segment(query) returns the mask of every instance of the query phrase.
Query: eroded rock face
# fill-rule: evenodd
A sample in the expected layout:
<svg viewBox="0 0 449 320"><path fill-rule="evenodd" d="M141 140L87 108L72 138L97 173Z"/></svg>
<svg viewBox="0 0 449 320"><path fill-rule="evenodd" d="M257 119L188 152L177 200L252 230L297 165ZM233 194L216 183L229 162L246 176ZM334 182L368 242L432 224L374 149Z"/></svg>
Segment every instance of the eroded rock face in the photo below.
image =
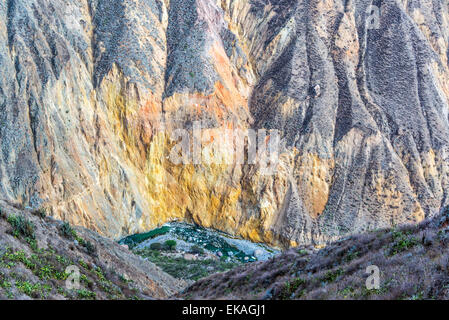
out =
<svg viewBox="0 0 449 320"><path fill-rule="evenodd" d="M448 203L449 93L449 7L445 1L378 1L379 19L370 1L166 0L89 0L73 1L51 0L11 0L0 2L0 101L1 117L0 194L3 199L18 200L31 207L48 206L55 216L114 237L145 230L172 219L184 219L256 240L284 246L322 242L350 233L418 221L437 212ZM209 135L202 147L211 149L216 138L215 128L280 130L282 151L277 172L273 175L262 175L259 165L239 165L233 159L227 164L194 163L178 166L168 159L176 142L170 139L177 128L192 129L198 120ZM232 141L214 154L229 159L233 145Z"/></svg>

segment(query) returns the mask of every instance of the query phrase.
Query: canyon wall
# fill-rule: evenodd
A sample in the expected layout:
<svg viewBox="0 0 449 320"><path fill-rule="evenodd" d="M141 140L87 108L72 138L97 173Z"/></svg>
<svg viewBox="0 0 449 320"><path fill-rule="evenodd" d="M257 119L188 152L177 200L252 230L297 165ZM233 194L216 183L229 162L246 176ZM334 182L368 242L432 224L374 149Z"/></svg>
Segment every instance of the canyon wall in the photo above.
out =
<svg viewBox="0 0 449 320"><path fill-rule="evenodd" d="M221 0L0 0L0 198L34 208L45 207L54 216L91 229L113 238L147 230L174 219L184 220L215 228L253 240L283 246L324 242L344 235L405 223L414 223L435 214L448 203L449 167L449 4L442 0L387 0L381 1L319 0ZM237 143L229 137L247 130L280 132L279 161L275 172L264 174L260 162L242 164L232 155ZM199 122L203 133L203 161L176 164L172 159L178 128L192 133ZM223 160L210 163L204 159L210 156ZM248 139L246 149L255 144Z"/></svg>

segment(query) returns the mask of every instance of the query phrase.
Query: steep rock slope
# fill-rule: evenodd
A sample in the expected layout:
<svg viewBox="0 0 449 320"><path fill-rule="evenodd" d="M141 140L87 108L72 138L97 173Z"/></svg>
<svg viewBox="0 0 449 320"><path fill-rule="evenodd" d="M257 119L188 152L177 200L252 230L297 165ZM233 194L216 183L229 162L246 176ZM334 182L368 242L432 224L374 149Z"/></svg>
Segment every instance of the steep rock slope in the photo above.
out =
<svg viewBox="0 0 449 320"><path fill-rule="evenodd" d="M144 260L111 240L102 237L93 231L78 227L74 228L50 217L45 217L43 211L33 211L21 209L17 204L0 201L0 299L109 299L163 299L171 296L188 285L182 280L175 279L148 261ZM76 278L79 274L79 287L75 286L77 282L69 280ZM67 279L72 286L67 286Z"/></svg>
<svg viewBox="0 0 449 320"><path fill-rule="evenodd" d="M449 31L448 4L441 0L413 1L373 1L166 0L93 0L71 1L49 0L5 0L0 2L0 103L1 117L0 194L3 199L16 199L31 207L48 207L54 216L114 237L145 230L171 219L184 219L256 240L284 246L327 241L346 234L408 222L417 222L436 213L447 202L449 127L448 117L449 79L448 51ZM177 128L192 129L198 120L209 135L203 147L218 158L229 159L234 144L218 139L223 132L215 129L280 129L282 150L276 175L262 175L259 165L240 165L231 157L230 164L198 163L179 165L167 160L175 143L170 138ZM373 29L371 4L379 8L379 23ZM217 142L225 147L214 152Z"/></svg>

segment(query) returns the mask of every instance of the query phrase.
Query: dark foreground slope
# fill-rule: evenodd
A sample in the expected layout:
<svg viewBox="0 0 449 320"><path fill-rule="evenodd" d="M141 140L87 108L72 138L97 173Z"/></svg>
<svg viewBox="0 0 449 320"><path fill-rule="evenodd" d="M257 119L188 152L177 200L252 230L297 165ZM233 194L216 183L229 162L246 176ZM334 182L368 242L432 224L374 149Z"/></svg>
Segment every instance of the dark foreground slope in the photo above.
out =
<svg viewBox="0 0 449 320"><path fill-rule="evenodd" d="M344 239L318 251L311 249L291 249L285 253L269 261L240 267L229 272L212 276L196 283L180 295L184 298L203 299L408 299L449 299L449 255L447 248L449 241L449 213L447 209L442 217L432 221L425 221L419 225L390 230L381 230ZM370 274L366 273L367 267L375 265L380 269L380 289L367 290L366 281Z"/></svg>
<svg viewBox="0 0 449 320"><path fill-rule="evenodd" d="M44 216L43 212L32 212L25 210L20 210L0 200L0 299L136 299L167 298L184 287L185 283L181 280L176 280L149 262L145 261L111 240L106 239L91 231L81 228L73 228L69 225ZM65 285L70 272L69 266L79 269L80 275L80 288L69 288Z"/></svg>

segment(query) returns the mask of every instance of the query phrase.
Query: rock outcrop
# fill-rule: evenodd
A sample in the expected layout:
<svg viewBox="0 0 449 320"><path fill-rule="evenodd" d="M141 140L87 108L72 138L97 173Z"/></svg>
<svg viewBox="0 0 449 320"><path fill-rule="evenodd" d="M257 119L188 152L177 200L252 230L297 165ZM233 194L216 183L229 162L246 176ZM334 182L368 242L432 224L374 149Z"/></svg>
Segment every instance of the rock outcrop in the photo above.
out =
<svg viewBox="0 0 449 320"><path fill-rule="evenodd" d="M0 148L0 198L18 201L31 208L48 207L54 216L114 237L142 231L173 219L188 220L255 240L283 246L323 242L348 234L405 223L414 223L433 215L448 203L449 109L449 5L443 0L410 1L270 0L87 0L73 1L51 0L2 0L0 4ZM279 163L274 174L265 176L259 164L240 164L232 156L235 144L222 138L233 132L247 129L279 130L281 137ZM193 130L197 121L201 122L205 138L203 152L228 161L223 164L192 163L176 165L169 157L176 143L171 138L178 128Z"/></svg>

